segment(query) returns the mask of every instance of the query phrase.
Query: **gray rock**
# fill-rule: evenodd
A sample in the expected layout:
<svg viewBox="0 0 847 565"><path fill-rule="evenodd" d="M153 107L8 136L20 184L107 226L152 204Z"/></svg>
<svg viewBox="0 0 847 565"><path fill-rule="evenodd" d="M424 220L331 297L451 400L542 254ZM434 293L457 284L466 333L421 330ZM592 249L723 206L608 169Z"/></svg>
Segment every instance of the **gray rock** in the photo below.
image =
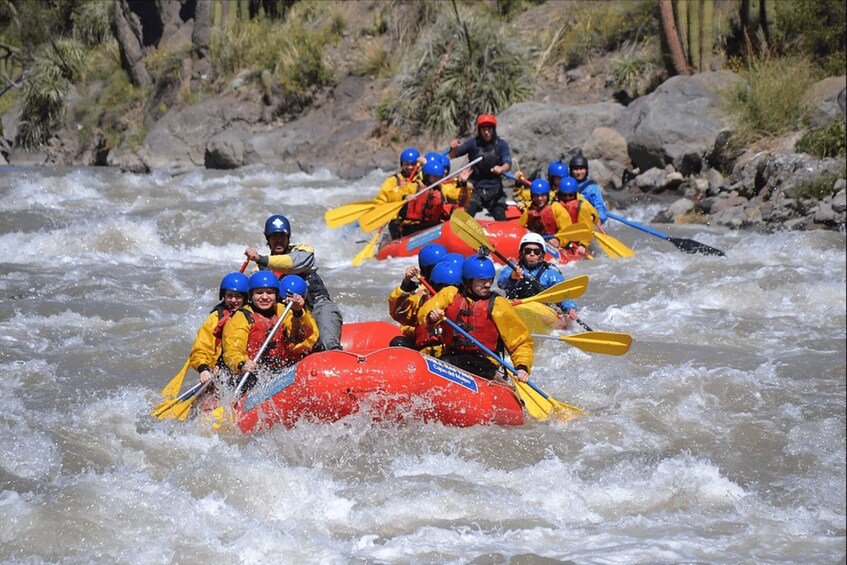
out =
<svg viewBox="0 0 847 565"><path fill-rule="evenodd" d="M599 126L612 127L621 118L624 108L617 104L608 102L578 106L568 106L560 104L545 104L534 102L523 102L515 105L498 115L498 134L509 142L513 158L521 171L529 177L534 178L539 173L545 172L549 163L564 154L566 160L581 151L590 134Z"/></svg>
<svg viewBox="0 0 847 565"><path fill-rule="evenodd" d="M809 123L814 127L824 127L837 118L845 119L845 109L843 101L847 87L847 74L837 77L828 77L814 84L807 95L807 100L812 110Z"/></svg>
<svg viewBox="0 0 847 565"><path fill-rule="evenodd" d="M832 207L835 212L840 213L847 211L847 193L842 189L833 197L832 202Z"/></svg>
<svg viewBox="0 0 847 565"><path fill-rule="evenodd" d="M244 158L245 148L241 133L234 130L227 130L213 136L206 145L205 164L206 168L215 169L232 169L240 167L244 164Z"/></svg>
<svg viewBox="0 0 847 565"><path fill-rule="evenodd" d="M829 224L835 223L836 214L831 204L824 201L818 203L817 209L814 213L813 218L816 223Z"/></svg>
<svg viewBox="0 0 847 565"><path fill-rule="evenodd" d="M675 76L668 80L652 93L639 98L630 105L616 128L630 142L628 151L633 164L644 170L671 164L685 175L700 171L705 160L710 158L715 149L719 135L731 129L731 123L721 112L724 102L719 91L739 82L741 78L729 71L700 73L692 76Z"/></svg>
<svg viewBox="0 0 847 565"><path fill-rule="evenodd" d="M594 129L583 145L582 150L584 156L589 160L593 159L607 161L614 161L621 164L624 167L630 167L631 163L628 154L628 145L626 139L618 132L612 128L601 126Z"/></svg>
<svg viewBox="0 0 847 565"><path fill-rule="evenodd" d="M667 173L662 169L654 167L647 170L643 173L637 176L634 180L635 185L644 190L657 191L663 184Z"/></svg>
<svg viewBox="0 0 847 565"><path fill-rule="evenodd" d="M682 198L672 203L668 208L668 214L672 217L682 216L694 210L694 203L690 199L686 198Z"/></svg>
<svg viewBox="0 0 847 565"><path fill-rule="evenodd" d="M747 212L744 206L732 206L715 213L713 213L711 217L713 222L717 223L717 224L737 229L745 226L750 223L747 216Z"/></svg>

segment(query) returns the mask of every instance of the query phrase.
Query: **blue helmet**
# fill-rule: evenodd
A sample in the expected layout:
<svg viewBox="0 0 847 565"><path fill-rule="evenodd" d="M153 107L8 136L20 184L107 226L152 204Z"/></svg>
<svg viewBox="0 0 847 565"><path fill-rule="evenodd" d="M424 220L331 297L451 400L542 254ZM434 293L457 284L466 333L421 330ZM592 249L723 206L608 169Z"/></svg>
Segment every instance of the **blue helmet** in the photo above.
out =
<svg viewBox="0 0 847 565"><path fill-rule="evenodd" d="M251 292L256 289L265 288L272 288L279 294L279 281L272 271L261 270L252 274L249 279L248 287Z"/></svg>
<svg viewBox="0 0 847 565"><path fill-rule="evenodd" d="M429 267L433 267L438 263L442 261L447 254L447 250L443 245L436 243L432 243L424 246L419 253L418 258L419 268L423 270Z"/></svg>
<svg viewBox="0 0 847 565"><path fill-rule="evenodd" d="M439 158L439 162L433 161L429 161L423 166L422 171L423 175L427 176L430 175L436 176L440 178L444 176L444 169Z"/></svg>
<svg viewBox="0 0 847 565"><path fill-rule="evenodd" d="M463 280L482 279L493 279L495 276L495 267L492 261L488 258L477 255L473 255L465 260L462 266L462 276Z"/></svg>
<svg viewBox="0 0 847 565"><path fill-rule="evenodd" d="M420 156L420 152L416 149L412 148L407 148L403 150L400 156L400 161L401 165L404 163L412 163L416 162Z"/></svg>
<svg viewBox="0 0 847 565"><path fill-rule="evenodd" d="M578 192L578 183L574 178L570 176L565 176L560 182L558 190L559 194L572 194Z"/></svg>
<svg viewBox="0 0 847 565"><path fill-rule="evenodd" d="M443 165L445 174L449 174L451 166L451 162L449 157L445 155L440 155L442 164Z"/></svg>
<svg viewBox="0 0 847 565"><path fill-rule="evenodd" d="M550 191L550 185L548 181L543 179L536 179L531 183L530 190L531 195L549 195Z"/></svg>
<svg viewBox="0 0 847 565"><path fill-rule="evenodd" d="M427 162L433 162L440 163L441 161L441 154L436 152L429 152L424 155L425 159L426 157Z"/></svg>
<svg viewBox="0 0 847 565"><path fill-rule="evenodd" d="M305 298L308 292L308 287L305 281L299 275L290 274L282 278L279 282L280 296L297 294Z"/></svg>
<svg viewBox="0 0 847 565"><path fill-rule="evenodd" d="M285 216L279 215L273 215L268 218L265 223L264 234L267 237L272 234L277 233L283 233L290 236L291 232L291 229L289 221Z"/></svg>
<svg viewBox="0 0 847 565"><path fill-rule="evenodd" d="M563 178L569 175L569 171L568 167L565 163L558 161L552 161L548 167L547 175L549 180L554 177Z"/></svg>
<svg viewBox="0 0 847 565"><path fill-rule="evenodd" d="M227 290L234 291L245 294L246 295L249 290L249 285L248 278L240 272L233 272L228 274L221 280L219 294L219 299L223 299Z"/></svg>
<svg viewBox="0 0 847 565"><path fill-rule="evenodd" d="M460 271L465 258L463 255L453 252L455 253L448 253L440 262L451 262L459 267Z"/></svg>
<svg viewBox="0 0 847 565"><path fill-rule="evenodd" d="M461 267L448 260L446 260L439 263L434 267L430 276L430 282L434 285L445 285L458 286L462 281L462 272Z"/></svg>

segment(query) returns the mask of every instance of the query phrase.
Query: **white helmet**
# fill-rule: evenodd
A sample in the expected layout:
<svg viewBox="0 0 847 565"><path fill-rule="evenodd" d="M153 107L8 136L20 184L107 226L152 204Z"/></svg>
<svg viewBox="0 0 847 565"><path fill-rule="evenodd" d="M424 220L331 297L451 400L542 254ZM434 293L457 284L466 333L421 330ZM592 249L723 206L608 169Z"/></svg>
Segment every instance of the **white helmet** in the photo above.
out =
<svg viewBox="0 0 847 565"><path fill-rule="evenodd" d="M529 232L520 239L519 250L523 249L524 245L529 244L534 244L539 246L542 250L546 250L546 246L544 238L539 234L533 232Z"/></svg>

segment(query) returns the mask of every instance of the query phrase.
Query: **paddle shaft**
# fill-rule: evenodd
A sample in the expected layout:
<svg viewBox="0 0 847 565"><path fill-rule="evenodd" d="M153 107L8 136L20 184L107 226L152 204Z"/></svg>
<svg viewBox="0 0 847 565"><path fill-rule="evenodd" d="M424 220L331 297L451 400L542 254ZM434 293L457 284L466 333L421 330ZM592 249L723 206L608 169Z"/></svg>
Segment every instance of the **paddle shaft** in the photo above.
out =
<svg viewBox="0 0 847 565"><path fill-rule="evenodd" d="M289 302L272 329L269 333L253 360L254 363L258 363L259 360L264 353L267 347L283 321L292 308L293 303ZM235 398L237 399L243 386L250 374L249 372L245 373L235 389Z"/></svg>
<svg viewBox="0 0 847 565"><path fill-rule="evenodd" d="M612 213L607 212L607 216L629 226L649 234L671 242L678 248L683 251L690 253L700 253L710 255L725 256L724 252L715 248L688 238L679 238L673 237L643 225L627 219Z"/></svg>

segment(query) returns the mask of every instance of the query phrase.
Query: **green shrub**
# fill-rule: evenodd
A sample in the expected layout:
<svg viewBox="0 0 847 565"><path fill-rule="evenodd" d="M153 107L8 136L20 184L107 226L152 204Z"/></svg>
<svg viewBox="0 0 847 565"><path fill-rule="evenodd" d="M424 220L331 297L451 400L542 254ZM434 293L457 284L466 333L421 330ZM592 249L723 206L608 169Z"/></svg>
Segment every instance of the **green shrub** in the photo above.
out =
<svg viewBox="0 0 847 565"><path fill-rule="evenodd" d="M795 56L777 59L769 58L752 60L740 74L746 80L734 85L723 93L727 101L727 108L736 123L736 129L733 134L733 143L743 145L767 138L773 138L801 128L810 111L803 95L816 79L815 71L806 58Z"/></svg>
<svg viewBox="0 0 847 565"><path fill-rule="evenodd" d="M388 76L393 72L395 68L394 59L389 51L385 48L381 42L370 42L358 50L357 56L352 69L352 73L359 76L381 77Z"/></svg>
<svg viewBox="0 0 847 565"><path fill-rule="evenodd" d="M844 75L847 59L847 27L844 22L847 18L847 3L843 0L782 0L775 4L776 42L782 51L804 54L823 70L827 76Z"/></svg>
<svg viewBox="0 0 847 565"><path fill-rule="evenodd" d="M830 157L847 156L847 133L844 122L840 119L836 119L826 127L813 129L805 133L796 144L796 150L823 158Z"/></svg>
<svg viewBox="0 0 847 565"><path fill-rule="evenodd" d="M833 194L834 183L838 180L839 176L835 174L824 174L818 177L800 182L789 191L790 196L797 199L808 199L818 201Z"/></svg>

